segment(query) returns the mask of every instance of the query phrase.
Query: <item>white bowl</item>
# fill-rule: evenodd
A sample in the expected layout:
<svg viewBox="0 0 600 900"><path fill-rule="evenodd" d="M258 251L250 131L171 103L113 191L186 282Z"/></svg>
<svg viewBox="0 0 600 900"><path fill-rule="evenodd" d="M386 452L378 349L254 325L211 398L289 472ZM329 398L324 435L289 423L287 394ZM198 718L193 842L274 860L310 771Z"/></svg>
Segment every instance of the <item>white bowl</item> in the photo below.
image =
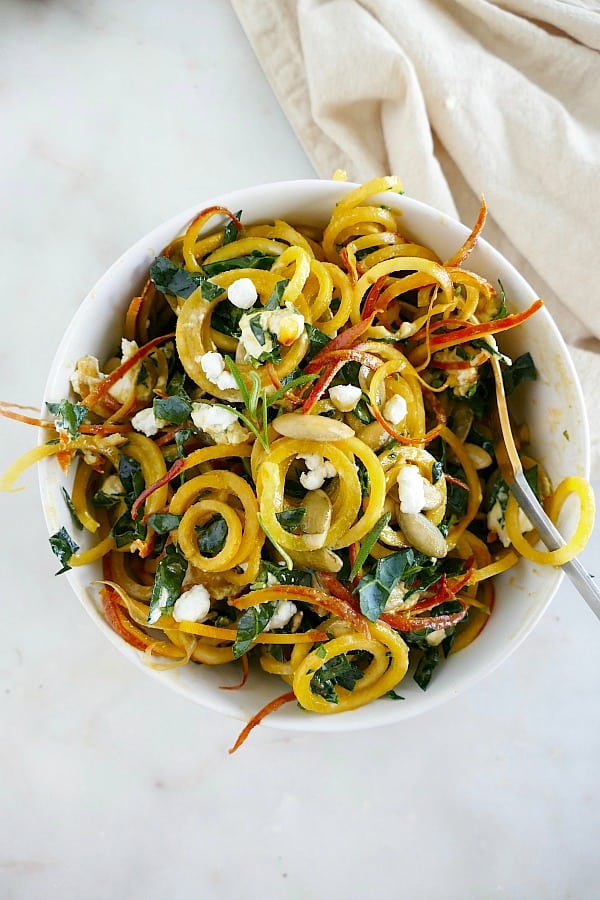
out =
<svg viewBox="0 0 600 900"><path fill-rule="evenodd" d="M256 186L209 199L175 216L136 243L109 269L83 301L58 348L47 383L44 401L58 401L69 394L69 377L77 360L88 353L104 359L119 341L123 311L143 281L154 258L202 207L217 205L242 211L245 224L277 218L299 223L324 225L335 203L356 185L330 181L302 180ZM496 580L496 606L488 624L474 643L442 664L424 693L408 674L399 689L404 702L382 699L354 711L330 715L308 713L289 703L264 720L265 725L293 730L334 731L358 729L397 722L427 710L455 696L488 675L510 655L534 628L560 584L562 572L553 568L543 568L523 562ZM534 456L543 464L555 484L570 473L588 477L589 436L581 390L565 345L549 314L543 309L530 320L501 340L501 346L512 356L530 350L538 369L539 379L520 388L520 402L526 406ZM134 664L200 705L244 721L286 688L283 681L254 669L244 690L223 692L219 686L239 681L238 665L213 667L193 665L158 673L143 661L141 655L110 630L100 611L93 582L101 577L99 564L69 571L66 579L104 635ZM403 230L417 241L434 249L441 258L449 258L463 242L470 229L436 210L406 196L386 192L379 201L401 213ZM502 280L512 312L528 307L537 296L510 263L481 238L465 265L495 283ZM49 534L68 524L60 488L65 483L56 461L49 459L40 464L41 493Z"/></svg>

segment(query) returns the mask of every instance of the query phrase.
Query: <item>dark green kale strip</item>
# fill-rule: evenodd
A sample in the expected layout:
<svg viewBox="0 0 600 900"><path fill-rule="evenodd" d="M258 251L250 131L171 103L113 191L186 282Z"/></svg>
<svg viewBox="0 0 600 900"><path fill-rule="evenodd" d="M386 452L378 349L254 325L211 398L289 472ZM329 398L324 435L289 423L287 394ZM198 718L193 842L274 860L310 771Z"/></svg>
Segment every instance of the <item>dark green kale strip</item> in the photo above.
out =
<svg viewBox="0 0 600 900"><path fill-rule="evenodd" d="M46 403L46 406L51 414L55 417L55 425L58 430L68 431L71 438L76 438L79 433L79 428L87 418L89 414L89 409L85 406L81 404L74 404L65 399L57 403Z"/></svg>
<svg viewBox="0 0 600 900"><path fill-rule="evenodd" d="M340 703L336 688L337 684L349 691L353 690L356 684L364 675L362 669L357 665L349 660L347 654L340 654L325 662L314 674L310 683L311 691L328 701L335 704Z"/></svg>
<svg viewBox="0 0 600 900"><path fill-rule="evenodd" d="M250 268L264 270L270 270L277 257L256 250L244 256L226 259L204 264L202 268L205 275L209 277L228 271L236 269L243 269Z"/></svg>
<svg viewBox="0 0 600 900"><path fill-rule="evenodd" d="M49 538L49 542L52 550L61 563L61 569L54 574L59 575L71 569L69 562L70 558L79 550L79 546L71 537L66 529L63 527Z"/></svg>
<svg viewBox="0 0 600 900"><path fill-rule="evenodd" d="M273 601L250 607L244 611L237 624L237 630L236 639L233 645L233 654L236 659L243 655L251 646L255 640L265 629L274 613L277 606L277 602Z"/></svg>
<svg viewBox="0 0 600 900"><path fill-rule="evenodd" d="M196 530L198 545L201 554L207 557L213 557L223 550L228 534L228 527L226 521L220 514L217 514L201 526L196 526Z"/></svg>
<svg viewBox="0 0 600 900"><path fill-rule="evenodd" d="M187 561L176 545L170 543L166 548L164 557L159 561L151 593L148 617L148 624L155 624L163 614L167 615L171 613L176 601L180 595L183 581L188 565Z"/></svg>
<svg viewBox="0 0 600 900"><path fill-rule="evenodd" d="M180 297L186 299L200 287L203 299L211 301L224 293L224 289L210 281L206 274L199 272L192 272L174 263L167 256L160 256L155 259L150 269L150 277L158 291L164 294Z"/></svg>

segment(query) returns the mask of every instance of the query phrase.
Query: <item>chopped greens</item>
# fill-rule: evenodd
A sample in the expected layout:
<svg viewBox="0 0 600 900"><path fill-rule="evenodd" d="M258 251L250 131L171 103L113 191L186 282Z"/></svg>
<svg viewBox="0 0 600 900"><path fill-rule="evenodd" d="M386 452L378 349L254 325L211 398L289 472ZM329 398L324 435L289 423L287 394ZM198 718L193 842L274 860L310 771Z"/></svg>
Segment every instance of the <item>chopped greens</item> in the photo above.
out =
<svg viewBox="0 0 600 900"><path fill-rule="evenodd" d="M71 558L79 549L79 547L69 534L66 528L62 527L59 531L54 534L48 539L52 550L61 563L62 568L54 574L59 575L71 569L69 562Z"/></svg>
<svg viewBox="0 0 600 900"><path fill-rule="evenodd" d="M294 568L290 569L262 559L257 579L249 586L251 591L261 590L271 585L270 584L269 574L278 584L288 585L286 584L294 585L311 586L312 581L312 577L309 571Z"/></svg>
<svg viewBox="0 0 600 900"><path fill-rule="evenodd" d="M228 534L228 527L226 521L220 514L217 514L201 526L196 526L196 531L199 549L202 554L207 557L213 557L223 550Z"/></svg>
<svg viewBox="0 0 600 900"><path fill-rule="evenodd" d="M309 339L309 350L306 357L307 361L313 358L332 340L324 333L310 323L305 323L305 329Z"/></svg>
<svg viewBox="0 0 600 900"><path fill-rule="evenodd" d="M225 259L203 264L203 271L206 276L211 277L233 269L244 269L251 268L265 270L270 270L276 258L275 256L257 251L254 251L244 256Z"/></svg>
<svg viewBox="0 0 600 900"><path fill-rule="evenodd" d="M109 509L118 505L120 501L124 496L124 494L106 493L100 489L92 496L92 503L99 508Z"/></svg>
<svg viewBox="0 0 600 900"><path fill-rule="evenodd" d="M262 311L271 311L279 308L283 294L289 282L289 279L285 279L277 282L269 298Z"/></svg>
<svg viewBox="0 0 600 900"><path fill-rule="evenodd" d="M68 432L71 438L76 438L79 433L79 428L89 415L89 408L81 404L74 404L65 399L57 403L46 403L46 406L51 414L55 417L55 426L59 430Z"/></svg>
<svg viewBox="0 0 600 900"><path fill-rule="evenodd" d="M434 671L440 661L441 656L439 647L435 646L431 646L424 650L422 655L417 665L413 678L420 688L425 691L429 685Z"/></svg>
<svg viewBox="0 0 600 900"><path fill-rule="evenodd" d="M537 380L537 371L530 353L527 352L521 355L513 361L512 365L503 369L502 375L506 395L510 396L519 385L525 382Z"/></svg>
<svg viewBox="0 0 600 900"><path fill-rule="evenodd" d="M170 544L166 547L165 554L158 564L151 594L148 616L148 624L155 624L161 616L170 614L181 592L181 588L188 564L186 559L176 545Z"/></svg>
<svg viewBox="0 0 600 900"><path fill-rule="evenodd" d="M211 327L217 331L235 338L239 339L241 335L240 321L246 310L236 307L228 300L223 300L217 304L213 311L211 318Z"/></svg>
<svg viewBox="0 0 600 900"><path fill-rule="evenodd" d="M83 525L78 515L74 505L71 497L64 486L60 489L72 519L74 525L79 531L83 530Z"/></svg>
<svg viewBox="0 0 600 900"><path fill-rule="evenodd" d="M407 548L378 560L373 571L363 577L358 584L356 591L359 597L361 613L372 622L376 621L383 610L390 595L395 586L403 579L404 572L412 566L415 560L415 551L411 548Z"/></svg>
<svg viewBox="0 0 600 900"><path fill-rule="evenodd" d="M212 301L223 293L224 289L209 280L206 275L199 272L191 272L181 266L175 264L167 256L158 256L150 268L150 277L157 289L162 293L187 299L196 290L200 288L202 296L206 301Z"/></svg>
<svg viewBox="0 0 600 900"><path fill-rule="evenodd" d="M306 513L306 508L301 506L297 507L292 507L276 514L276 518L283 529L291 533L297 529L301 523Z"/></svg>
<svg viewBox="0 0 600 900"><path fill-rule="evenodd" d="M137 460L123 454L120 455L118 470L120 479L124 489L124 498L126 505L130 508L145 487L145 483L141 465Z"/></svg>
<svg viewBox="0 0 600 900"><path fill-rule="evenodd" d="M328 660L316 671L311 680L310 685L312 692L335 704L340 703L336 689L337 685L349 691L353 690L357 681L363 678L364 673L355 663L351 662L346 654L340 654Z"/></svg>
<svg viewBox="0 0 600 900"><path fill-rule="evenodd" d="M238 622L236 638L232 648L234 658L238 658L247 652L247 651L258 636L264 631L274 613L277 606L277 601L272 601L250 607L244 611Z"/></svg>
<svg viewBox="0 0 600 900"><path fill-rule="evenodd" d="M223 242L222 246L226 246L228 244L233 242L238 239L238 228L236 223L230 219L224 229ZM242 210L239 210L235 215L236 219L240 220L242 214Z"/></svg>
<svg viewBox="0 0 600 900"><path fill-rule="evenodd" d="M147 524L159 535L169 534L173 529L177 528L181 520L181 516L167 513L156 513L151 515L147 519Z"/></svg>
<svg viewBox="0 0 600 900"><path fill-rule="evenodd" d="M158 398L153 401L153 410L155 417L172 424L182 424L190 418L192 410L192 405L189 399L176 395L163 398Z"/></svg>

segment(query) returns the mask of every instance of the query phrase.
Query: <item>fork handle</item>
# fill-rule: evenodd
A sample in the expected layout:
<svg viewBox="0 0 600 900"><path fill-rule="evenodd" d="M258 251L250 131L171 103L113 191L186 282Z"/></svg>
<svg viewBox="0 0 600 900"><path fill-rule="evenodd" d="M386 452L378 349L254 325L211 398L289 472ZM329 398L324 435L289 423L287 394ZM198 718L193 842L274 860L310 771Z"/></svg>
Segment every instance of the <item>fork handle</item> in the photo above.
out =
<svg viewBox="0 0 600 900"><path fill-rule="evenodd" d="M559 549L566 543L558 530L539 504L528 483L522 469L515 473L514 481L511 487L517 501L522 502L529 509L533 507L535 511L535 526L541 539L549 550ZM564 563L561 567L575 586L594 614L600 620L600 589L594 580L581 563L577 557Z"/></svg>

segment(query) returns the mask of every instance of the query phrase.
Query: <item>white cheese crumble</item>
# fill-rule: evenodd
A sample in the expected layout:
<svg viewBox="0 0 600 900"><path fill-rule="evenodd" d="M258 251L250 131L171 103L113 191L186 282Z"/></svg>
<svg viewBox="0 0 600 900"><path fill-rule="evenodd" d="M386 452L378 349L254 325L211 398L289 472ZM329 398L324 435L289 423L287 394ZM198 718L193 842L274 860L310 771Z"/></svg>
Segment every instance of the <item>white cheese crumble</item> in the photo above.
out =
<svg viewBox="0 0 600 900"><path fill-rule="evenodd" d="M496 501L488 512L487 521L487 526L489 530L495 532L505 549L510 546L511 542L505 527L505 512L499 500ZM521 532L531 531L534 527L523 511L519 507L518 516L518 525Z"/></svg>
<svg viewBox="0 0 600 900"><path fill-rule="evenodd" d="M248 439L250 433L240 425L236 416L227 410L205 403L193 403L191 417L194 424L198 429L206 433L218 444L239 444Z"/></svg>
<svg viewBox="0 0 600 900"><path fill-rule="evenodd" d="M393 425L399 425L406 417L408 410L407 404L405 398L398 394L394 394L385 404L382 411L384 419Z"/></svg>
<svg viewBox="0 0 600 900"><path fill-rule="evenodd" d="M406 465L399 472L397 478L398 492L401 512L408 513L417 513L421 511L425 502L425 493L423 479L417 466L411 465Z"/></svg>
<svg viewBox="0 0 600 900"><path fill-rule="evenodd" d="M446 637L446 633L445 629L439 629L426 635L426 641L429 646L435 647L440 645Z"/></svg>
<svg viewBox="0 0 600 900"><path fill-rule="evenodd" d="M416 591L410 595L409 599L405 599L409 589L403 581L399 581L393 588L387 600L383 611L387 613L409 609L414 606L421 596L421 592Z"/></svg>
<svg viewBox="0 0 600 900"><path fill-rule="evenodd" d="M91 356L87 356L78 360L75 369L70 379L74 392L83 398L102 381L105 376L100 371L98 358Z"/></svg>
<svg viewBox="0 0 600 900"><path fill-rule="evenodd" d="M355 408L362 395L362 390L359 386L349 385L339 385L329 388L329 397L334 407L342 412L350 412Z"/></svg>
<svg viewBox="0 0 600 900"><path fill-rule="evenodd" d="M274 339L284 346L289 346L304 333L304 317L294 309L291 303L286 302L285 307L272 310L258 311L244 314L240 320L240 343L245 353L246 358L259 359L263 354L271 353L274 347ZM264 342L262 344L253 330L253 324L257 331L262 332Z"/></svg>
<svg viewBox="0 0 600 900"><path fill-rule="evenodd" d="M302 334L304 330L305 321L303 316L295 310L291 303L286 302L285 307L271 312L268 322L268 327L275 335L279 343L284 346L288 346L295 342Z"/></svg>
<svg viewBox="0 0 600 900"><path fill-rule="evenodd" d="M156 417L152 408L150 407L141 410L134 415L131 420L132 428L148 437L151 437L158 433L159 430L168 424L166 420Z"/></svg>
<svg viewBox="0 0 600 900"><path fill-rule="evenodd" d="M280 629L286 626L297 612L297 606L291 601L287 600L283 600L278 602L274 613L265 627L264 631L269 631L275 629Z"/></svg>
<svg viewBox="0 0 600 900"><path fill-rule="evenodd" d="M175 603L172 614L175 621L179 622L183 621L202 622L206 619L210 611L211 601L210 594L204 585L196 584L189 589L183 592L178 598Z"/></svg>
<svg viewBox="0 0 600 900"><path fill-rule="evenodd" d="M235 389L237 385L232 373L226 370L224 357L217 351L209 351L198 358L200 365L209 382L215 385L221 390Z"/></svg>
<svg viewBox="0 0 600 900"><path fill-rule="evenodd" d="M247 277L242 277L232 282L227 291L227 295L230 302L236 307L242 309L249 309L254 305L258 297L257 290L252 280Z"/></svg>
<svg viewBox="0 0 600 900"><path fill-rule="evenodd" d="M141 361L139 361L117 381L109 390L110 394L121 403L126 402L134 391L141 366ZM121 345L121 364L129 359L137 352L139 348L136 342L122 338Z"/></svg>
<svg viewBox="0 0 600 900"><path fill-rule="evenodd" d="M104 479L100 487L101 492L109 496L117 496L125 494L123 485L119 476L115 474L111 474Z"/></svg>
<svg viewBox="0 0 600 900"><path fill-rule="evenodd" d="M325 480L337 476L337 471L334 465L319 454L299 454L296 458L304 460L306 467L308 471L300 474L300 483L308 490L317 490L321 488Z"/></svg>

